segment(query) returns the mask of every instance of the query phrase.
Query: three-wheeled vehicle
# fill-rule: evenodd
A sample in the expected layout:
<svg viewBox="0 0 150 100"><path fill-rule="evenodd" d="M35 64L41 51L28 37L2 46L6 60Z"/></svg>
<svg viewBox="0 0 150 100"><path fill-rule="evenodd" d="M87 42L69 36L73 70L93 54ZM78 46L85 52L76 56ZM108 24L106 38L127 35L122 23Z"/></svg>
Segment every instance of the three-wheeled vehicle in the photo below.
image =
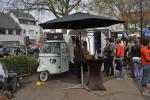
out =
<svg viewBox="0 0 150 100"><path fill-rule="evenodd" d="M47 38L45 43L43 45L40 51L39 56L39 66L37 70L38 73L39 71L39 81L47 81L50 75L63 73L68 71L69 69L69 56L67 42L64 40L63 35L64 34L56 33L58 34L54 33L49 34L51 33L47 34Z"/></svg>

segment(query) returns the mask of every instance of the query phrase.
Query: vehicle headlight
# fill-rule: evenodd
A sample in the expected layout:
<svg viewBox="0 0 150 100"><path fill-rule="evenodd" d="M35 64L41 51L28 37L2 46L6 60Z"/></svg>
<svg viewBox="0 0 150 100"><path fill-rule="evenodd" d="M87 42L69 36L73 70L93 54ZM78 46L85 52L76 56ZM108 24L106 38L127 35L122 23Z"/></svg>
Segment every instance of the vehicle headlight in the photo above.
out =
<svg viewBox="0 0 150 100"><path fill-rule="evenodd" d="M50 59L50 63L56 63L56 59Z"/></svg>

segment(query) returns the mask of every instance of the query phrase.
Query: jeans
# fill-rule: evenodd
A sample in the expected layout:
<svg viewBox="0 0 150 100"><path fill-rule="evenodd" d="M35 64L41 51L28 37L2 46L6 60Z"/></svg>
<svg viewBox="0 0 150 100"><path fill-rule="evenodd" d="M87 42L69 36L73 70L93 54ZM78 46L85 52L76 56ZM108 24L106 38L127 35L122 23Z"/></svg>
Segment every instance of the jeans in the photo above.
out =
<svg viewBox="0 0 150 100"><path fill-rule="evenodd" d="M108 57L108 68L107 73L111 75L114 75L114 66L113 65L114 57L110 57L112 56Z"/></svg>
<svg viewBox="0 0 150 100"><path fill-rule="evenodd" d="M17 74L15 73L8 73L8 77L7 81L0 81L0 91L2 89L6 89L7 88L12 90L16 90L17 82ZM8 83L5 83L6 82Z"/></svg>
<svg viewBox="0 0 150 100"><path fill-rule="evenodd" d="M106 59L104 59L104 71L105 71L107 76L110 75L114 75L114 68L113 63L114 57L109 57Z"/></svg>
<svg viewBox="0 0 150 100"><path fill-rule="evenodd" d="M0 90L3 90L5 87L5 82L1 81L0 82Z"/></svg>
<svg viewBox="0 0 150 100"><path fill-rule="evenodd" d="M76 70L75 75L76 73L77 78L81 78L81 61L74 61L75 66Z"/></svg>
<svg viewBox="0 0 150 100"><path fill-rule="evenodd" d="M124 79L126 72L126 70L124 64L124 57L119 57L119 61L121 68L121 70L119 70L119 75L120 79Z"/></svg>
<svg viewBox="0 0 150 100"><path fill-rule="evenodd" d="M143 68L143 75L142 82L142 86L147 86L147 85L150 80L150 64L142 64Z"/></svg>
<svg viewBox="0 0 150 100"><path fill-rule="evenodd" d="M119 71L120 79L124 79L126 72L126 70L123 66L120 71L119 69Z"/></svg>
<svg viewBox="0 0 150 100"><path fill-rule="evenodd" d="M15 73L9 73L8 76L8 83L11 89L15 90L16 89L17 81L17 74Z"/></svg>
<svg viewBox="0 0 150 100"><path fill-rule="evenodd" d="M134 78L134 67L133 60L134 59L130 58L129 64L131 72L131 77Z"/></svg>
<svg viewBox="0 0 150 100"><path fill-rule="evenodd" d="M106 74L107 67L108 59L105 58L104 61L104 71Z"/></svg>
<svg viewBox="0 0 150 100"><path fill-rule="evenodd" d="M140 63L140 59L135 59L133 58L134 69L134 73L135 79L140 79L140 82L142 80L143 72L143 68Z"/></svg>

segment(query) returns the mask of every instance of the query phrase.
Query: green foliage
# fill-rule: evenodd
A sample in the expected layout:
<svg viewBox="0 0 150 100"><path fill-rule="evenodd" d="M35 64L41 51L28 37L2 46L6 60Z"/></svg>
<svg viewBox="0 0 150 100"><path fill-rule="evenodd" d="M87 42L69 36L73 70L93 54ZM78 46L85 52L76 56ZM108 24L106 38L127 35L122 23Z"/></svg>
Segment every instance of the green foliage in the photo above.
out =
<svg viewBox="0 0 150 100"><path fill-rule="evenodd" d="M31 73L29 74L35 73L38 66L38 63L36 58L28 56L10 56L2 58L1 57L0 62L1 62L5 64L9 71L10 70L17 70L15 71L21 70L22 73L20 74L24 74Z"/></svg>
<svg viewBox="0 0 150 100"><path fill-rule="evenodd" d="M2 46L4 45L0 44L0 48L4 47Z"/></svg>

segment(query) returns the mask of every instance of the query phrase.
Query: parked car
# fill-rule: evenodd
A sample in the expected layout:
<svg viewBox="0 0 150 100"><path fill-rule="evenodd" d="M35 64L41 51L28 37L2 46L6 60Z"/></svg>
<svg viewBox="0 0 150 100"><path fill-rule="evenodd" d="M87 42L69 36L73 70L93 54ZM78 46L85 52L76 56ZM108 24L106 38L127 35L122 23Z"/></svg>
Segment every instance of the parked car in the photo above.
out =
<svg viewBox="0 0 150 100"><path fill-rule="evenodd" d="M17 55L24 54L24 50L20 47L3 47L5 48L0 48L0 57L11 55Z"/></svg>
<svg viewBox="0 0 150 100"><path fill-rule="evenodd" d="M0 48L0 57L8 56L9 54L9 50L8 49L4 47L5 48Z"/></svg>

